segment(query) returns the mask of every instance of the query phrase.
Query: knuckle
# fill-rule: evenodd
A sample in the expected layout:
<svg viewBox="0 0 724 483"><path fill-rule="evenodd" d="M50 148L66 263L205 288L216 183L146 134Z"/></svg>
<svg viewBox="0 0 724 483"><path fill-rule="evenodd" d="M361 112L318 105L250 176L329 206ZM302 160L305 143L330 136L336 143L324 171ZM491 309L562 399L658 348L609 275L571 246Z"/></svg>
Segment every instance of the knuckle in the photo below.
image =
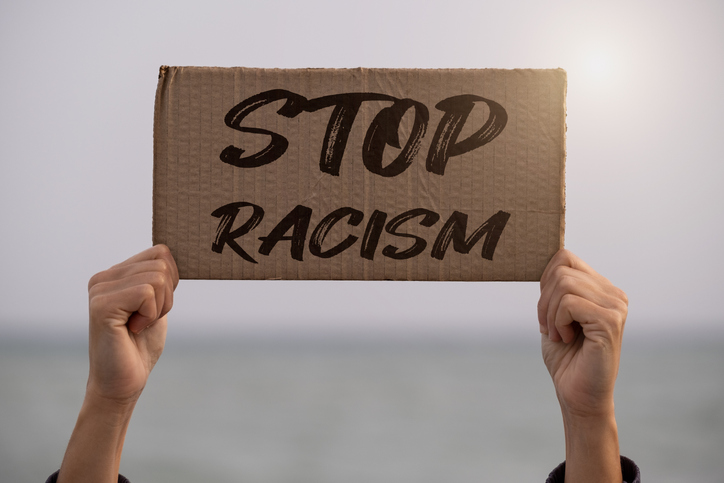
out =
<svg viewBox="0 0 724 483"><path fill-rule="evenodd" d="M575 255L569 250L564 248L559 251L559 263L562 264L558 266L565 266L570 265L573 261L575 257Z"/></svg>
<svg viewBox="0 0 724 483"><path fill-rule="evenodd" d="M143 298L155 298L156 291L153 285L149 283L144 283L139 286L139 290Z"/></svg>
<svg viewBox="0 0 724 483"><path fill-rule="evenodd" d="M621 298L617 299L617 305L616 307L619 312L623 314L626 314L628 310L628 301L629 300Z"/></svg>
<svg viewBox="0 0 724 483"><path fill-rule="evenodd" d="M606 320L604 325L609 333L614 336L619 336L623 329L625 323L626 317L626 313L621 311L617 308L612 308L607 311L606 316Z"/></svg>
<svg viewBox="0 0 724 483"><path fill-rule="evenodd" d="M107 303L107 297L103 294L94 294L89 301L89 313L91 320L98 319L100 314L104 313Z"/></svg>
<svg viewBox="0 0 724 483"><path fill-rule="evenodd" d="M624 306L628 307L629 300L627 294L621 289L617 287L615 287L617 292L617 296Z"/></svg>
<svg viewBox="0 0 724 483"><path fill-rule="evenodd" d="M98 285L101 281L105 272L100 272L95 274L89 279L88 286L88 290L90 293L90 291L94 286Z"/></svg>
<svg viewBox="0 0 724 483"><path fill-rule="evenodd" d="M556 314L554 314L557 319L558 314L563 313L566 311L570 312L571 308L574 304L576 299L575 294L567 293L562 296L558 305Z"/></svg>
<svg viewBox="0 0 724 483"><path fill-rule="evenodd" d="M158 266L157 270L170 280L173 278L173 272L169 263L166 259L159 259L157 262Z"/></svg>
<svg viewBox="0 0 724 483"><path fill-rule="evenodd" d="M168 262L163 258L162 258L154 260L157 267L157 270L163 272L167 272L169 268Z"/></svg>
<svg viewBox="0 0 724 483"><path fill-rule="evenodd" d="M92 299L96 297L101 290L100 289L100 284L98 283L89 284L88 292L89 296L89 299Z"/></svg>
<svg viewBox="0 0 724 483"><path fill-rule="evenodd" d="M622 307L619 307L618 311L617 311L619 319L618 321L618 325L622 327L624 325L627 318L627 314L628 310L627 309L627 305L623 305Z"/></svg>
<svg viewBox="0 0 724 483"><path fill-rule="evenodd" d="M158 244L153 247L153 251L155 255L160 256L168 256L172 255L170 250L166 245L162 244Z"/></svg>
<svg viewBox="0 0 724 483"><path fill-rule="evenodd" d="M627 315L628 309L628 298L624 291L614 286L613 287L609 297L609 308L617 314L617 323L622 324L625 320Z"/></svg>
<svg viewBox="0 0 724 483"><path fill-rule="evenodd" d="M162 288L166 283L167 278L165 274L161 272L154 272L150 275L150 279L149 281L152 286L156 288Z"/></svg>
<svg viewBox="0 0 724 483"><path fill-rule="evenodd" d="M613 323L610 326L610 330L613 336L618 338L621 334L623 330L625 319L620 313L616 311L612 316Z"/></svg>
<svg viewBox="0 0 724 483"><path fill-rule="evenodd" d="M555 285L565 271L565 267L561 265L557 265L551 269L549 277L547 283L550 284Z"/></svg>
<svg viewBox="0 0 724 483"><path fill-rule="evenodd" d="M569 293L575 290L577 284L577 280L566 271L561 274L559 281L559 286L564 292Z"/></svg>
<svg viewBox="0 0 724 483"><path fill-rule="evenodd" d="M170 249L165 245L160 244L153 247L157 269L164 272L168 275L168 279L173 285L178 279L178 277L174 259Z"/></svg>
<svg viewBox="0 0 724 483"><path fill-rule="evenodd" d="M571 305L574 301L575 299L575 295L571 293L565 293L561 298L560 305L563 306L567 306Z"/></svg>

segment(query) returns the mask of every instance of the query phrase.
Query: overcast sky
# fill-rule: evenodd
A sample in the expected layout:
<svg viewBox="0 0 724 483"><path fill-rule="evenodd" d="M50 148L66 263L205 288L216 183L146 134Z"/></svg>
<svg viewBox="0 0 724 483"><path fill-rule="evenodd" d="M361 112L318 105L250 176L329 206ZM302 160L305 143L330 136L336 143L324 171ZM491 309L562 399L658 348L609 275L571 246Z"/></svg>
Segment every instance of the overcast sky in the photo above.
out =
<svg viewBox="0 0 724 483"><path fill-rule="evenodd" d="M703 333L724 326L724 254L724 193L724 4L720 1L491 2L479 1L207 1L43 2L0 2L0 332L80 333L87 324L86 282L91 275L151 245L151 227L153 106L159 65L242 66L256 67L563 68L568 71L567 196L566 245L625 290L631 301L628 330L640 333ZM502 330L536 335L536 283L256 282L181 281L172 315L172 330L180 334L241 332L300 333L466 333Z"/></svg>

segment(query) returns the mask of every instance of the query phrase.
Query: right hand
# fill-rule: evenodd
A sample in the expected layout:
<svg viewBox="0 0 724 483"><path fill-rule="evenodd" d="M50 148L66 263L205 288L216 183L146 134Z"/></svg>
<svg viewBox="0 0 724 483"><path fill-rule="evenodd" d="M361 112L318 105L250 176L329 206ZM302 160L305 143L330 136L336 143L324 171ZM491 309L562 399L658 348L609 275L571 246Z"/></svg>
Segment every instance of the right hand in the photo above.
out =
<svg viewBox="0 0 724 483"><path fill-rule="evenodd" d="M624 325L627 317L628 300L626 294L568 250L560 250L551 260L541 278L541 295L538 307L538 315L542 339L543 358L553 380L563 412L581 416L601 416L613 412L613 392L618 371Z"/></svg>
<svg viewBox="0 0 724 483"><path fill-rule="evenodd" d="M93 276L88 283L90 324L89 331L89 346L90 370L87 388L87 396L125 405L133 405L140 395L155 364L163 351L167 329L166 315L173 305L173 293L179 280L177 267L169 249L163 245L157 245L138 254L123 262Z"/></svg>
<svg viewBox="0 0 724 483"><path fill-rule="evenodd" d="M563 416L566 451L565 482L622 482L622 472L613 394L620 358L623 331L627 314L628 302L626 294L568 250L560 250L551 260L541 278L541 294L538 309L543 358L553 380Z"/></svg>

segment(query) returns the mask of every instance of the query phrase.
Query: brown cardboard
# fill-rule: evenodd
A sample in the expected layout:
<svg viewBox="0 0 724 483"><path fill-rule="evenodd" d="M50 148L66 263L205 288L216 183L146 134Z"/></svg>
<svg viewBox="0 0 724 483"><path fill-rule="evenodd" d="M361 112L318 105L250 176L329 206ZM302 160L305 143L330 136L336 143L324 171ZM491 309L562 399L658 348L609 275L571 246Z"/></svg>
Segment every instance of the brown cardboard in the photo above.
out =
<svg viewBox="0 0 724 483"><path fill-rule="evenodd" d="M566 75L564 70L272 69L182 67L163 67L160 72L155 104L153 242L167 244L175 256L182 278L204 279L493 280L539 280L548 261L563 244L565 203L564 192ZM470 237L478 229L477 242Z"/></svg>

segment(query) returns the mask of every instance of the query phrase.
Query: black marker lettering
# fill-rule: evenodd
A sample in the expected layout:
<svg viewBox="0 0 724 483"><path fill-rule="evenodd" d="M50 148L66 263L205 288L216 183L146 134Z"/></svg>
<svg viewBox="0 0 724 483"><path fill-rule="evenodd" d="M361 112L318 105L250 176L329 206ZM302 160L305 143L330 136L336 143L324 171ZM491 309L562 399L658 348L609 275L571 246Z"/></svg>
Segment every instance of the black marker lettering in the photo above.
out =
<svg viewBox="0 0 724 483"><path fill-rule="evenodd" d="M286 240L291 241L290 251L292 258L299 261L303 261L303 251L307 233L311 218L312 213L312 209L298 204L292 211L275 226L268 236L258 238L263 242L258 251L263 255L269 255L271 251L279 241ZM286 234L293 226L293 232L291 236L286 236Z"/></svg>
<svg viewBox="0 0 724 483"><path fill-rule="evenodd" d="M344 207L336 210L325 217L317 226L313 232L309 244L309 249L312 254L321 258L330 258L340 253L351 246L357 241L358 237L350 235L343 241L337 245L325 251L322 251L322 245L326 236L330 230L338 221L347 216L349 216L348 224L352 226L357 226L362 220L364 215L361 211L348 207Z"/></svg>
<svg viewBox="0 0 724 483"><path fill-rule="evenodd" d="M503 107L495 102L475 95L459 95L441 101L434 107L445 112L434 135L428 154L426 165L427 171L443 176L447 164L450 157L457 156L473 150L490 142L502 132L507 122L507 113ZM459 142L457 140L467 119L473 108L476 101L486 102L490 110L489 116L482 128L468 138Z"/></svg>
<svg viewBox="0 0 724 483"><path fill-rule="evenodd" d="M264 210L260 207L254 204L245 202L235 202L223 206L212 212L212 216L220 218L212 248L213 252L222 253L224 245L229 245L231 249L244 259L253 263L258 263L249 255L247 254L235 240L252 230L262 221L264 214ZM241 208L249 206L253 208L253 213L243 225L233 231L230 231L233 224Z"/></svg>
<svg viewBox="0 0 724 483"><path fill-rule="evenodd" d="M483 238L481 257L492 261L498 242L511 215L500 210L488 219L467 237L468 215L454 210L439 232L431 249L431 257L442 261L451 241L456 252L466 255ZM383 230L393 236L413 239L414 243L404 251L393 245L387 245L382 251L383 256L397 260L409 259L422 253L427 246L427 241L422 237L401 231L401 226L414 218L421 217L420 226L431 227L439 221L441 215L429 209L417 208L402 212L385 225L388 214L376 209L369 218L361 243L360 257L373 261ZM246 202L236 202L222 206L213 212L212 216L220 218L212 248L214 252L221 254L225 245L229 245L235 253L251 263L258 263L235 241L257 227L264 217L264 210L255 204ZM267 236L258 238L262 243L258 250L260 254L268 256L279 241L291 241L290 252L292 259L303 261L303 252L312 215L312 208L297 204L271 231ZM338 244L326 250L322 248L331 229L346 216L348 226L358 226L365 217L362 211L349 207L342 207L326 215L313 230L309 243L309 253L320 258L332 258L355 244L359 237L350 234ZM254 210L244 224L234 230L231 228L243 207L250 207Z"/></svg>
<svg viewBox="0 0 724 483"><path fill-rule="evenodd" d="M305 110L311 112L333 106L334 108L329 120L322 147L320 158L320 171L339 177L341 163L351 129L362 103L366 101L393 101L397 99L383 94L365 93L348 93L344 94L326 96L310 100L307 104Z"/></svg>
<svg viewBox="0 0 724 483"><path fill-rule="evenodd" d="M369 260L373 260L387 217L387 213L377 210L375 210L369 220L361 243L360 256Z"/></svg>
<svg viewBox="0 0 724 483"><path fill-rule="evenodd" d="M254 111L268 104L283 99L287 101L276 113L292 119L303 112L311 112L330 107L334 107L329 119L320 155L320 171L339 177L341 163L351 130L363 101L391 101L393 105L382 109L374 118L368 129L364 140L362 153L363 163L368 170L383 177L394 177L405 171L414 160L427 129L429 114L426 105L411 99L400 99L388 95L368 92L339 94L310 99L287 90L273 89L250 97L233 107L225 116L226 125L240 132L269 135L271 139L267 147L252 155L244 156L244 149L231 145L226 147L219 156L222 161L237 167L248 168L260 167L275 161L286 152L289 142L284 136L265 129L241 126L243 119ZM444 113L439 123L429 149L426 162L426 169L434 174L443 175L449 159L473 150L490 142L502 132L507 122L507 112L500 104L476 95L465 94L448 98L438 103L435 107ZM457 140L476 102L485 102L490 111L488 118L482 127L467 139ZM412 107L416 112L410 136L405 146L401 148L399 137L399 125L404 115ZM384 148L389 145L403 150L388 166L382 167Z"/></svg>
<svg viewBox="0 0 724 483"><path fill-rule="evenodd" d="M405 171L411 164L419 149L422 139L425 135L429 117L429 113L425 105L410 99L402 99L395 102L392 106L382 109L373 120L367 132L364 142L362 156L364 165L370 172L385 177L394 177ZM413 107L415 111L415 118L410 135L405 147L395 159L386 167L382 166L383 155L386 144L401 149L398 132L400 123L406 111Z"/></svg>
<svg viewBox="0 0 724 483"><path fill-rule="evenodd" d="M232 145L225 148L220 155L221 161L234 166L244 168L254 168L268 164L276 160L284 154L288 146L288 141L284 136L264 129L247 127L242 127L241 122L250 113L268 104L286 98L285 104L276 113L289 118L293 118L304 110L306 98L286 90L277 89L264 92L248 98L231 109L224 118L227 126L240 132L270 135L271 140L267 147L257 153L245 157L241 157L245 151Z"/></svg>
<svg viewBox="0 0 724 483"><path fill-rule="evenodd" d="M421 226L430 227L436 223L440 218L439 214L427 209L420 208L407 211L397 216L390 221L385 228L388 233L397 236L415 239L415 243L406 250L401 251L396 247L389 245L384 248L382 254L389 258L400 260L407 259L415 256L424 251L427 243L424 239L414 235L405 233L398 233L397 228L407 221L413 218L424 215L424 217L419 223Z"/></svg>
<svg viewBox="0 0 724 483"><path fill-rule="evenodd" d="M454 250L460 253L467 254L483 235L487 235L482 247L482 258L492 260L499 239L511 214L500 210L492 216L479 227L466 239L467 215L456 210L444 225L433 245L431 256L439 260L443 259L446 249L452 239Z"/></svg>

